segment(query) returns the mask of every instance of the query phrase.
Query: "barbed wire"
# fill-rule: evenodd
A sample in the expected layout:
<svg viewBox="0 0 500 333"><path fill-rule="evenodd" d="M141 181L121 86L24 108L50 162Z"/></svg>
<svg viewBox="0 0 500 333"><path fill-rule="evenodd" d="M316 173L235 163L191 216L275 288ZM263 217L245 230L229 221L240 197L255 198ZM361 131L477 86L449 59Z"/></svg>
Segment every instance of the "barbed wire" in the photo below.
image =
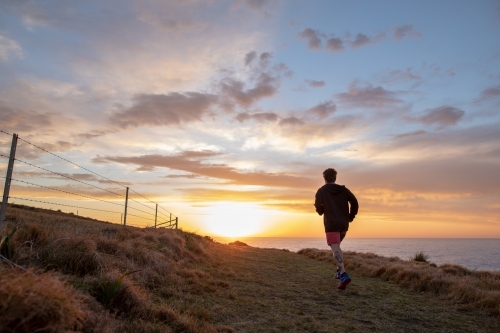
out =
<svg viewBox="0 0 500 333"><path fill-rule="evenodd" d="M151 220L151 218L149 218L137 215L131 214L127 212L127 219L130 215L131 216L144 219Z"/></svg>
<svg viewBox="0 0 500 333"><path fill-rule="evenodd" d="M163 225L168 223L171 224L175 224L172 222L176 220L174 219L175 220L167 221L162 221L161 223L157 223L157 225Z"/></svg>
<svg viewBox="0 0 500 333"><path fill-rule="evenodd" d="M31 145L48 153L65 161L80 168L89 172L93 174L109 181L123 187L127 187L126 186L96 173L79 165L68 160L51 152L32 143L19 137L18 136L18 140L20 140Z"/></svg>
<svg viewBox="0 0 500 333"><path fill-rule="evenodd" d="M71 192L65 191L60 189L52 188L47 186L36 184L29 182L17 179L11 178L11 180L12 180L39 187L48 189L65 193L82 197L89 199L91 199L112 204L122 206L124 207L126 205L109 201L83 195ZM7 178L5 177L0 177L3 178Z"/></svg>
<svg viewBox="0 0 500 333"><path fill-rule="evenodd" d="M135 207L127 206L127 209L133 209L141 212L147 214L154 216L155 216L154 214L147 212L144 211L136 208ZM127 215L129 215L128 212Z"/></svg>
<svg viewBox="0 0 500 333"><path fill-rule="evenodd" d="M158 210L158 213L165 217L166 218L171 218L169 216L164 213L162 213L162 212ZM161 206L159 205L157 206L161 208Z"/></svg>
<svg viewBox="0 0 500 333"><path fill-rule="evenodd" d="M169 223L170 222L171 221L167 221L167 222L161 223L157 223L156 226L162 226L162 225L172 226L176 224L174 223ZM168 224L166 223L168 223L170 224L166 225Z"/></svg>
<svg viewBox="0 0 500 333"><path fill-rule="evenodd" d="M10 136L12 136L12 134L4 131L2 130L0 130L0 132L6 134Z"/></svg>
<svg viewBox="0 0 500 333"><path fill-rule="evenodd" d="M72 205L63 204L50 202L38 200L23 198L21 197L9 196L9 198L18 200L22 200L34 202L49 204L53 205L64 206L68 207L84 209L96 211L111 213L121 214L121 212L117 212L105 210L84 207Z"/></svg>
<svg viewBox="0 0 500 333"><path fill-rule="evenodd" d="M129 189L129 190L135 193L146 200L152 203L153 204L158 205L158 207L163 208L160 205L154 202L140 194L134 190L130 188ZM145 205L145 204L130 198L128 199L142 205L151 209L155 209L153 208ZM158 212L166 217L167 217L166 215L158 211ZM167 212L171 214L171 213L167 211Z"/></svg>
<svg viewBox="0 0 500 333"><path fill-rule="evenodd" d="M131 191L135 193L148 201L154 204L158 204L154 202L140 194L134 190L130 188L130 192Z"/></svg>
<svg viewBox="0 0 500 333"><path fill-rule="evenodd" d="M77 208L85 210L89 210L116 214L123 214L120 212L110 211L106 210L91 208L73 205L62 204L40 200L30 199L19 197L13 196L9 196L10 199L21 200L33 202L42 203L52 205L62 206L66 207ZM127 214L127 216L129 216L150 220L149 218L144 217L132 214ZM130 223L126 225L129 226L143 227L143 225L131 224ZM173 226L172 222L169 226ZM165 224L166 223L162 223L161 225Z"/></svg>
<svg viewBox="0 0 500 333"><path fill-rule="evenodd" d="M153 204L158 205L158 207L163 208L160 205L152 201L140 194L134 190L130 188L129 189L129 190L135 193ZM129 198L129 200L133 201L146 207L151 209L155 209L155 208L147 206L147 205L136 200L132 199ZM167 217L166 215L159 211L156 212L163 215L166 217Z"/></svg>
<svg viewBox="0 0 500 333"><path fill-rule="evenodd" d="M162 225L170 222L170 226L172 226L172 216L177 217L166 209L134 190L120 183L99 174L41 147L17 136L18 139L49 154L88 172L112 183L128 189L132 192L149 202L158 206L161 210L151 207L140 201L134 199L128 198L128 200L134 202L150 209L155 210L155 214L134 207L128 206L127 208L162 219L168 219L168 221L161 221ZM126 195L123 195L88 183L67 175L47 169L20 159L14 159L22 163L59 176L118 196L123 197ZM9 178L11 180L27 184L33 186L47 189L73 195L88 199L95 200L124 207L126 205L105 200L64 190L25 181L19 179ZM98 211L119 214L123 213L93 208L89 208L73 205L69 205L49 202L40 200L30 199L19 197L10 197L10 198L29 201L63 206ZM127 216L151 220L151 218L128 213ZM11 136L13 134L0 130L1 133ZM10 159L10 157L0 153L0 157ZM161 211L162 210L170 214L170 217ZM7 179L7 177L0 177L1 178Z"/></svg>
<svg viewBox="0 0 500 333"><path fill-rule="evenodd" d="M38 146L18 136L18 140L20 140L35 147L48 153L69 163L89 172L93 174L109 181L118 185L126 188L126 186L110 179L94 172L88 169L70 161L41 147ZM129 190L135 193L150 202L154 204L157 204L139 193L129 187ZM151 209L153 208L147 206L144 204L132 199L132 201L133 201ZM173 214L161 206L159 206L160 208L173 215Z"/></svg>
<svg viewBox="0 0 500 333"><path fill-rule="evenodd" d="M15 160L20 162L37 168L48 172L53 173L62 177L73 180L80 183L99 189L121 197L124 197L124 195L113 192L88 183L81 181L63 174L53 171L44 168L30 163L19 159L15 158ZM0 154L0 156L10 158L2 154Z"/></svg>
<svg viewBox="0 0 500 333"><path fill-rule="evenodd" d="M9 196L9 198L18 200L22 200L34 202L43 203L53 205L63 206L68 207L77 208L96 211L105 212L109 213L122 214L121 212L110 211L106 210L91 208L84 207L80 206L70 205L57 203L44 201L40 200L29 199L20 197ZM127 214L127 216L130 216L151 220L148 218L132 214Z"/></svg>
<svg viewBox="0 0 500 333"><path fill-rule="evenodd" d="M118 205L124 207L126 206L124 204L116 203L110 201L104 200L97 198L83 195L72 192L65 191L60 189L52 188L47 186L36 184L29 182L17 179L11 178L11 180L12 180L35 186L52 190L61 192L78 196L83 197L89 199L97 200L103 202ZM156 216L154 214L144 211L134 207L128 206L127 209L132 209L152 216ZM126 214L128 215L148 219L148 218L135 215L128 213ZM0 177L1 178L7 179L6 178L6 177Z"/></svg>
<svg viewBox="0 0 500 333"><path fill-rule="evenodd" d="M166 209L161 206L158 206L165 211L173 216L177 216L175 215Z"/></svg>
<svg viewBox="0 0 500 333"><path fill-rule="evenodd" d="M143 203L140 202L130 198L130 196L128 200L131 201L135 202L144 206L151 209L155 209L153 208L148 206ZM130 187L129 190L131 190Z"/></svg>
<svg viewBox="0 0 500 333"><path fill-rule="evenodd" d="M158 204L154 202L142 195L134 190L130 188L129 190L135 193L146 200L154 204ZM158 206L166 211L170 214L173 214L159 205Z"/></svg>

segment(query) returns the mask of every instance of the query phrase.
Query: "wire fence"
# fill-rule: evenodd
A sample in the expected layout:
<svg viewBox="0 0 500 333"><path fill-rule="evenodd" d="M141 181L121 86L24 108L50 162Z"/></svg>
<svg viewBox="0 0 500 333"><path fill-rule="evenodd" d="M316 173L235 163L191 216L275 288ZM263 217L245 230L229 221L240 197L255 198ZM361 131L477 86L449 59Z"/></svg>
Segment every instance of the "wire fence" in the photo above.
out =
<svg viewBox="0 0 500 333"><path fill-rule="evenodd" d="M104 176L69 160L23 138L13 134L0 130L0 178L5 179L0 220L0 230L4 221L8 201L12 204L21 202L26 205L48 209L59 208L56 210L109 222L140 227L162 227L178 229L178 217L154 201L132 189L128 183L121 183ZM7 136L12 138L10 153L8 147L9 140ZM65 172L69 168L74 172Z"/></svg>

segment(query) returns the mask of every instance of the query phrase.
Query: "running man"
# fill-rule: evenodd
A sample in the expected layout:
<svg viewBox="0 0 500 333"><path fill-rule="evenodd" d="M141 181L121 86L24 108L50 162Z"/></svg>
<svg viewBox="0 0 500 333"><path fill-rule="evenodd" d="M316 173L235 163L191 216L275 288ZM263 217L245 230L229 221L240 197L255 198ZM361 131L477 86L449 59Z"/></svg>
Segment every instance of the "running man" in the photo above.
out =
<svg viewBox="0 0 500 333"><path fill-rule="evenodd" d="M352 222L358 212L359 205L356 198L349 189L342 185L335 184L337 173L336 169L328 168L323 172L323 176L325 183L317 192L315 198L315 204L316 211L319 215L323 215L327 244L332 248L334 260L337 265L336 279L340 279L337 289L344 290L351 281L351 279L345 270L342 252L339 245L346 235L350 222Z"/></svg>

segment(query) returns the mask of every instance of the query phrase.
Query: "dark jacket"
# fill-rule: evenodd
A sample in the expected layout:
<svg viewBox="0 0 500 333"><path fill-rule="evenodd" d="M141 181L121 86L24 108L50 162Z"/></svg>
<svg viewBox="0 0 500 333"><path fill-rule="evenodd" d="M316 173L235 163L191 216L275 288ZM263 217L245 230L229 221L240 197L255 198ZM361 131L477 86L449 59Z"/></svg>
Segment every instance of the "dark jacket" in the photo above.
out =
<svg viewBox="0 0 500 333"><path fill-rule="evenodd" d="M356 198L349 189L344 186L331 183L324 185L317 191L314 204L319 215L324 215L324 220L325 232L338 232L347 231L349 226L349 222L353 221L358 211L359 206Z"/></svg>

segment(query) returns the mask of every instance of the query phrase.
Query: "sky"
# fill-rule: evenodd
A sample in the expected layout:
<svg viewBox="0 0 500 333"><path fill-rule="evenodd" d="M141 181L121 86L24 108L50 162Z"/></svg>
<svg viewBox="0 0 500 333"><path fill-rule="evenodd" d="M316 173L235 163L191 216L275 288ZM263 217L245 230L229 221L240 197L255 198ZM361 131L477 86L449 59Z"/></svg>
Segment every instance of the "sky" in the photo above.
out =
<svg viewBox="0 0 500 333"><path fill-rule="evenodd" d="M132 188L129 224L151 226L155 203L159 203L164 216L177 215L181 229L212 236L324 237L322 218L314 212L314 193L323 185L322 172L330 166L338 171L337 183L348 187L359 200L360 210L349 230L349 237L422 237L500 238L500 31L500 1L400 1L192 0L48 1L0 0L0 131L0 152L8 156L13 132L21 138L17 151L11 192L10 202L43 206L116 222L122 221L125 186ZM4 175L8 159L1 158L0 173ZM31 145L27 141L75 164L69 163Z"/></svg>

